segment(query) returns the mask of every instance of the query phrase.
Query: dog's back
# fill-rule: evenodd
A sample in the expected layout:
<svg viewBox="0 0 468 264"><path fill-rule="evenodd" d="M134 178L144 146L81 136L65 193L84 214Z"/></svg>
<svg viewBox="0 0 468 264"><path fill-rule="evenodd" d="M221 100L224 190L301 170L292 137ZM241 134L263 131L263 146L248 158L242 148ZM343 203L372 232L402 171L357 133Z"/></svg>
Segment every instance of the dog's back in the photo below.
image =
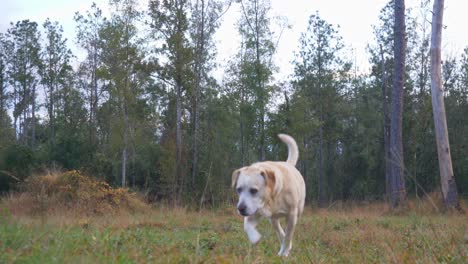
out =
<svg viewBox="0 0 468 264"><path fill-rule="evenodd" d="M306 193L305 184L303 177L299 171L295 166L299 157L299 153L297 143L291 136L284 134L279 134L278 136L282 142L286 144L288 148L288 157L286 161L268 161L255 163L253 166L266 168L271 170L273 169L278 178L276 184L281 184L281 192L283 193L277 195L276 208L289 207L297 207L298 211L298 217L302 214L305 202Z"/></svg>

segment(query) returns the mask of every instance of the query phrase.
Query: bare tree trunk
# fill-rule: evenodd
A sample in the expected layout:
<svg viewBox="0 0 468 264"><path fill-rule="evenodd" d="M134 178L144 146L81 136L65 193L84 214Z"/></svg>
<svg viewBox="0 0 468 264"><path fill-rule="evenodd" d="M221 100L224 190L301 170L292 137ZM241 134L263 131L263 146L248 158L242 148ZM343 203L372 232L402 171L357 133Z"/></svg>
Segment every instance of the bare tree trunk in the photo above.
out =
<svg viewBox="0 0 468 264"><path fill-rule="evenodd" d="M396 208L406 202L406 193L404 173L404 162L402 136L403 99L403 90L405 79L405 51L406 47L405 32L405 4L404 0L396 0L394 14L395 14L394 33L395 36L394 41L394 56L395 60L394 67L392 98L392 112L391 119L390 142L391 164L391 191L390 200L392 208Z"/></svg>
<svg viewBox="0 0 468 264"><path fill-rule="evenodd" d="M122 188L124 188L128 185L126 184L127 178L127 169L128 149L128 145L130 129L129 112L129 97L131 93L130 90L130 72L129 67L131 64L129 52L130 43L129 38L129 30L128 32L129 24L128 17L126 17L125 26L125 37L126 43L125 50L125 57L126 63L124 67L125 71L124 83L122 96L123 101L124 135L123 134L124 145L122 155Z"/></svg>
<svg viewBox="0 0 468 264"><path fill-rule="evenodd" d="M55 93L56 93L58 89L57 85L57 81L54 88L51 92L51 135L52 149L55 149L55 145L56 141L55 136L55 98ZM55 166L55 161L54 163L54 168Z"/></svg>
<svg viewBox="0 0 468 264"><path fill-rule="evenodd" d="M4 137L3 134L3 130L7 128L4 125L4 110L6 103L6 88L5 86L6 82L4 76L6 69L5 65L3 61L4 59L2 54L0 54L0 104L0 136Z"/></svg>
<svg viewBox="0 0 468 264"><path fill-rule="evenodd" d="M36 133L35 125L36 121L35 113L36 103L36 89L35 85L33 85L32 92L32 104L31 102L32 110L32 115L31 120L32 124L31 133L31 146L34 150L35 147Z"/></svg>
<svg viewBox="0 0 468 264"><path fill-rule="evenodd" d="M127 174L126 176L127 168L127 159L128 145L129 123L128 109L127 94L128 81L128 77L126 77L125 81L125 85L123 95L123 108L124 128L123 141L124 144L122 154L122 188L126 188L126 184Z"/></svg>
<svg viewBox="0 0 468 264"><path fill-rule="evenodd" d="M307 186L308 182L309 184L308 162L308 158L306 154L309 150L308 145L308 141L307 137L306 132L303 132L302 137L303 151L304 155L303 153L301 160L302 174L305 180ZM286 92L284 92L287 109L287 113L289 114L289 108L290 110L289 104L289 100L287 96ZM303 114L303 123L305 124L307 121L307 110L305 110ZM287 121L286 126L289 127L290 125L288 118ZM289 115L286 117L289 118Z"/></svg>
<svg viewBox="0 0 468 264"><path fill-rule="evenodd" d="M91 96L91 103L92 105L91 110L92 114L91 125L91 143L94 144L96 139L96 131L97 115L98 97L97 68L98 53L97 47L94 48L93 61L93 68L94 66L93 72L92 89L92 93L95 97Z"/></svg>
<svg viewBox="0 0 468 264"><path fill-rule="evenodd" d="M15 135L14 134L15 142L18 141L18 114L14 112L13 111L14 120L14 124L13 122L14 127L14 131ZM18 101L18 90L15 84L14 83L13 88L14 89L13 94L14 99L13 101L13 105L16 106Z"/></svg>
<svg viewBox="0 0 468 264"><path fill-rule="evenodd" d="M124 132L124 147L122 151L122 180L121 178L122 184L122 188L125 188L126 186L126 173L127 155L127 139L126 134L127 132L125 127Z"/></svg>
<svg viewBox="0 0 468 264"><path fill-rule="evenodd" d="M318 189L318 207L325 207L326 205L325 179L324 165L323 156L323 135L324 111L323 107L324 102L320 102L319 109L319 166ZM321 51L317 51L319 52L318 57L318 98L321 98L322 90L322 81L324 81L322 77L322 60ZM320 43L318 43L319 50L321 48Z"/></svg>
<svg viewBox="0 0 468 264"><path fill-rule="evenodd" d="M204 0L201 0L201 21L199 22L198 29L197 53L196 62L196 72L195 95L195 104L194 108L195 113L194 120L194 127L193 150L192 173L192 185L195 186L195 179L198 173L198 156L199 151L198 147L199 119L200 104L201 84L201 80L203 69L203 58L204 46L205 38L204 40L205 22L205 4Z"/></svg>
<svg viewBox="0 0 468 264"><path fill-rule="evenodd" d="M260 28L258 15L259 11L258 2L257 0L254 1L255 7L255 38L255 43L256 63L255 67L257 87L259 96L258 100L260 104L260 132L259 139L260 143L258 147L259 160L265 160L265 112L266 105L264 93L265 93L263 85L262 74L260 66L261 65L260 56Z"/></svg>
<svg viewBox="0 0 468 264"><path fill-rule="evenodd" d="M176 99L176 162L175 166L176 166L175 189L178 190L174 193L177 195L179 194L179 189L182 189L182 163L181 165L182 157L182 144L181 125L182 103L182 88L179 79L176 83L176 94L177 92ZM181 197L176 197L179 198Z"/></svg>
<svg viewBox="0 0 468 264"><path fill-rule="evenodd" d="M122 154L122 188L126 188L126 183L127 175L126 177L127 167L127 156L128 146L129 122L128 111L127 92L128 82L128 78L126 75L125 80L125 84L123 94L123 108L124 128L123 141L124 144ZM128 74L128 72L125 73Z"/></svg>
<svg viewBox="0 0 468 264"><path fill-rule="evenodd" d="M387 73L385 61L383 54L382 46L380 46L381 58L382 82L382 96L383 118L383 126L384 148L385 178L385 191L386 199L389 199L390 195L390 178L391 172L390 153L390 149L389 145L390 139L390 133L388 112L387 83Z"/></svg>
<svg viewBox="0 0 468 264"><path fill-rule="evenodd" d="M22 121L20 117L20 130L21 142L25 145L26 145L30 146L28 140L28 122L27 122L29 114L29 105L23 110L23 114ZM25 100L27 100L26 98Z"/></svg>
<svg viewBox="0 0 468 264"><path fill-rule="evenodd" d="M240 118L240 130L241 156L241 160L242 166L245 166L246 162L246 157L245 148L246 150L245 143L245 139L244 122L243 107L245 103L245 95L244 86L245 85L241 84L240 91L240 95L241 99L239 112ZM241 59L241 65L244 61L243 52L241 52L241 56L240 61ZM244 43L243 41L241 44L241 49L243 49ZM240 73L242 79L242 73Z"/></svg>
<svg viewBox="0 0 468 264"><path fill-rule="evenodd" d="M455 208L460 208L455 180L453 172L448 133L445 110L441 74L441 48L442 28L444 4L444 0L435 0L433 6L432 29L430 55L431 53L431 81L432 101L438 156L442 191L444 203L446 207Z"/></svg>
<svg viewBox="0 0 468 264"><path fill-rule="evenodd" d="M240 110L240 131L241 155L241 160L242 166L244 166L246 162L245 159L245 149L244 124L243 119L242 110ZM242 106L242 103L241 104Z"/></svg>
<svg viewBox="0 0 468 264"><path fill-rule="evenodd" d="M307 157L305 155L306 152L308 152L308 148L307 143L306 136L307 135L303 134L302 141L304 152L304 153L301 159L302 174L305 180L306 184L309 182L309 175L307 171L308 169Z"/></svg>
<svg viewBox="0 0 468 264"><path fill-rule="evenodd" d="M319 168L318 189L318 206L322 208L326 206L326 202L325 181L324 169L323 154L323 126L324 125L320 124L319 129ZM320 118L320 122L324 122L322 118Z"/></svg>
<svg viewBox="0 0 468 264"><path fill-rule="evenodd" d="M56 90L58 89L57 86L55 78L54 80L49 82L49 100L48 111L49 119L49 123L50 143L49 141L50 147L49 153L51 156L51 164L50 164L54 169L55 167L55 163L53 158L52 157L53 154L55 149L55 114L54 116L55 106L54 108L55 100L54 95ZM52 72L51 65L49 65L49 71Z"/></svg>

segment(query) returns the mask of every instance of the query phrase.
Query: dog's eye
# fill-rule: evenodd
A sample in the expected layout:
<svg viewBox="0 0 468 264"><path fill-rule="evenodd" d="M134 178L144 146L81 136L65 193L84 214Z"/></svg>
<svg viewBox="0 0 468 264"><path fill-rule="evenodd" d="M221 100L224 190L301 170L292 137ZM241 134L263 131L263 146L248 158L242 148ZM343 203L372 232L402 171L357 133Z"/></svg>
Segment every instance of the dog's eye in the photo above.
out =
<svg viewBox="0 0 468 264"><path fill-rule="evenodd" d="M242 192L242 188L238 188L236 189L237 193L241 193Z"/></svg>
<svg viewBox="0 0 468 264"><path fill-rule="evenodd" d="M251 194L253 195L257 194L258 190L259 189L251 188L250 191Z"/></svg>

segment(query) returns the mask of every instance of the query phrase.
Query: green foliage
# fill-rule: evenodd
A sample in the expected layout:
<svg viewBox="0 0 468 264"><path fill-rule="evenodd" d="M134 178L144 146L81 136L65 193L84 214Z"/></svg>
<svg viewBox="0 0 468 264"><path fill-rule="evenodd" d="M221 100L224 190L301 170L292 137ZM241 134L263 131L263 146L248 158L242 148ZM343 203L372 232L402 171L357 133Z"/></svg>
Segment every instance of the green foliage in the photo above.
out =
<svg viewBox="0 0 468 264"><path fill-rule="evenodd" d="M343 61L341 52L344 46L342 40L334 26L321 19L318 13L310 16L307 31L302 34L300 40L300 50L294 63L295 71L293 86L293 93L291 97L291 110L297 114L292 114L296 120L292 121L291 127L298 123L298 134L293 133L301 142L306 153L316 149L316 154L314 158L305 156L302 160L303 174L310 175L317 171L318 177L317 185L320 204L325 203L330 197L343 196L340 186L345 178L344 173L338 169L340 161L348 146L344 144L344 128L341 124L350 123L345 114L351 108L346 99L349 87L349 77L348 79L349 64ZM307 176L309 187L313 182ZM314 199L315 191L311 195L308 199ZM335 186L334 190L329 186Z"/></svg>
<svg viewBox="0 0 468 264"><path fill-rule="evenodd" d="M35 165L35 158L34 151L29 147L24 145L16 144L11 144L6 147L2 152L2 158L1 167L2 169L12 173L12 174L21 179L27 178L32 171Z"/></svg>
<svg viewBox="0 0 468 264"><path fill-rule="evenodd" d="M8 61L9 65L8 70L10 84L13 88L13 101L14 107L13 112L14 126L22 142L32 147L35 147L35 139L36 117L35 112L37 109L36 100L37 94L36 87L39 81L37 74L38 69L41 62L39 57L40 47L39 39L40 35L37 23L27 20L22 20L15 24L11 23L11 27L7 31L7 38L5 41L8 52Z"/></svg>

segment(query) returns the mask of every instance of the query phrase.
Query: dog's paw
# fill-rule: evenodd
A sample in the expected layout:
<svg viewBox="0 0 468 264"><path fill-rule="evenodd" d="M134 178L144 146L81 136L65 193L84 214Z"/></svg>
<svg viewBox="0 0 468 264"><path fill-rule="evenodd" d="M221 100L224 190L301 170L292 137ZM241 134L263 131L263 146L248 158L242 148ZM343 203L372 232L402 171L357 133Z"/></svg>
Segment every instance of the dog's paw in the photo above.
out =
<svg viewBox="0 0 468 264"><path fill-rule="evenodd" d="M278 256L284 257L288 257L289 255L289 254L291 247L284 247L284 245L281 245L280 251L278 252Z"/></svg>
<svg viewBox="0 0 468 264"><path fill-rule="evenodd" d="M250 238L249 236L250 243L252 243L252 245L256 245L260 240L262 237L263 236L259 234L261 233L255 233L257 234L253 234Z"/></svg>
<svg viewBox="0 0 468 264"><path fill-rule="evenodd" d="M251 232L247 234L249 235L248 236L251 243L253 245L257 244L259 242L261 238L261 234L257 232Z"/></svg>

